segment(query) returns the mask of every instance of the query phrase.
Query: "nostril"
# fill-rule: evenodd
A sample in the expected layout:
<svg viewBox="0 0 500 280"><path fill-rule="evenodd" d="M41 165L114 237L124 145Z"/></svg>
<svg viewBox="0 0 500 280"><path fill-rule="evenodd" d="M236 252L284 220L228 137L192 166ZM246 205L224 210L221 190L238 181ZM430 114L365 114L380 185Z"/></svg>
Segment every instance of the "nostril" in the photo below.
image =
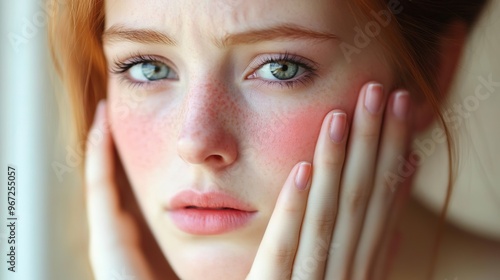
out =
<svg viewBox="0 0 500 280"><path fill-rule="evenodd" d="M213 155L211 156L215 159L214 160L218 161L222 161L223 159L224 158L220 155Z"/></svg>
<svg viewBox="0 0 500 280"><path fill-rule="evenodd" d="M207 164L219 167L230 164L236 159L237 147L234 139L230 138L226 135L215 135L222 132L214 131L210 131L214 134L209 136L208 131L199 132L201 131L191 131L179 136L177 143L177 151L178 155L185 163L192 164ZM197 133L201 135L194 135ZM206 135L200 133L207 133Z"/></svg>
<svg viewBox="0 0 500 280"><path fill-rule="evenodd" d="M205 159L205 162L211 162L215 164L219 164L224 162L225 160L224 156L223 156L219 154L213 154L209 156Z"/></svg>

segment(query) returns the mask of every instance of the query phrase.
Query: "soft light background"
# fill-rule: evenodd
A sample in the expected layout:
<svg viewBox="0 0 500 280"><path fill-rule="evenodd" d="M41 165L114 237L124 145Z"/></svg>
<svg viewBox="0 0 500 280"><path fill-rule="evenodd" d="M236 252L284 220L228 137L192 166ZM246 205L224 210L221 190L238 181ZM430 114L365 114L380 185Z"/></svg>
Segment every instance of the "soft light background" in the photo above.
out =
<svg viewBox="0 0 500 280"><path fill-rule="evenodd" d="M447 108L451 117L451 110L457 112L456 106L462 106L463 112L459 114L454 113L456 119L448 123L456 128L452 130L458 138L456 142L458 146L458 180L453 190L453 197L450 206L449 218L472 230L479 226L486 236L500 232L500 219L495 223L488 223L493 215L498 216L500 209L500 85L500 1L494 0L490 8L486 10L483 18L479 23L465 51L461 65L452 90L452 96ZM437 148L435 152L425 154L426 159L417 178L414 194L421 199L425 199L427 206L437 211L442 207L445 189L431 187L437 185L445 185L447 181L447 176L441 167L447 165L447 158L445 144L436 144ZM418 137L420 140L431 139L434 127ZM476 97L476 88L480 88L479 93L486 96L482 101ZM475 222L462 223L460 216L466 216ZM487 89L483 82L492 80L494 85ZM471 205L487 205L492 207L471 207Z"/></svg>
<svg viewBox="0 0 500 280"><path fill-rule="evenodd" d="M78 165L72 168L59 179L53 168L54 163L66 164L66 149L74 149L67 138L69 115L64 98L56 98L53 85L54 74L47 46L46 33L48 15L44 0L25 0L15 1L1 0L0 5L0 133L1 137L0 190L0 279L10 280L81 279L92 279L86 256L86 234L82 186L76 178ZM8 271L6 260L7 248L6 244L7 232L6 222L7 164L14 164L18 170L17 203L17 261L15 274Z"/></svg>
<svg viewBox="0 0 500 280"><path fill-rule="evenodd" d="M43 1L31 0L10 1L4 0L0 2L0 133L1 137L0 194L0 279L16 280L41 279L92 279L87 259L87 239L83 189L78 172L81 158L78 153L78 146L68 136L71 129L67 101L64 94L55 95L55 80L46 43L46 24L48 17ZM500 87L493 94L479 105L460 129L460 146L467 147L461 155L461 171L455 192L466 192L467 200L455 201L450 205L457 210L451 212L451 219L455 213L471 215L478 218L500 212L499 208L475 209L470 207L465 211L458 211L476 201L492 199L500 200L500 127L498 123L500 116ZM468 96L473 95L479 76L486 78L491 75L494 82L500 82L500 0L494 0L474 34L472 43L468 46L461 69L455 83L452 103L462 104ZM7 246L6 215L6 172L8 164L13 164L18 170L17 205L17 273L7 272L6 263ZM427 158L424 167L418 176L415 197L420 198L430 197L429 192L436 192L426 205L430 210L441 208L443 192L431 185L441 184L445 178L442 174L435 174L445 157L443 144ZM498 230L500 223L481 228L485 232ZM474 231L479 224L470 223L461 225L465 229ZM68 166L65 173L56 173L54 166ZM128 279L118 271L109 279Z"/></svg>

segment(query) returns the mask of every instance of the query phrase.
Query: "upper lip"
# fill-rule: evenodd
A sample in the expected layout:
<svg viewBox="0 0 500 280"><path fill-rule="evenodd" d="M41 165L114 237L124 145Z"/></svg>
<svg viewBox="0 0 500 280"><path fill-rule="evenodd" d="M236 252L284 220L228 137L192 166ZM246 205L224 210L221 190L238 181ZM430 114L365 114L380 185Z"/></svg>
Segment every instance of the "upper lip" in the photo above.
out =
<svg viewBox="0 0 500 280"><path fill-rule="evenodd" d="M171 198L169 205L169 210L185 209L191 207L211 209L231 209L250 212L256 212L255 208L250 205L250 204L240 200L228 194L219 191L215 191L205 192L201 193L191 189L181 191Z"/></svg>

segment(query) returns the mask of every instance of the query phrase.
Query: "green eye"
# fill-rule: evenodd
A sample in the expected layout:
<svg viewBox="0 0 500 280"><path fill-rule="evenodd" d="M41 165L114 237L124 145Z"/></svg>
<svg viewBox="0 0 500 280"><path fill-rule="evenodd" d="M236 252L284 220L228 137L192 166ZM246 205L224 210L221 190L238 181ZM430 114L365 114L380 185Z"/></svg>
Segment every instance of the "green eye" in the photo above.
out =
<svg viewBox="0 0 500 280"><path fill-rule="evenodd" d="M144 75L148 80L155 80L162 79L168 76L170 70L167 66L162 63L158 62L151 62L147 63L143 63L141 69L142 67L142 72Z"/></svg>
<svg viewBox="0 0 500 280"><path fill-rule="evenodd" d="M299 64L292 61L284 60L278 60L276 61L272 61L265 64L261 67L255 72L254 77L259 77L271 81L284 81L291 80L307 71L304 67Z"/></svg>
<svg viewBox="0 0 500 280"><path fill-rule="evenodd" d="M175 73L168 66L161 62L157 61L151 61L139 63L133 66L129 69L129 73L132 79L143 82L159 80L164 79L174 79L177 77Z"/></svg>
<svg viewBox="0 0 500 280"><path fill-rule="evenodd" d="M278 79L281 80L286 80L294 78L297 74L299 70L299 66L296 64L291 62L285 61L279 61L277 62L273 62L269 64L269 69L273 76Z"/></svg>

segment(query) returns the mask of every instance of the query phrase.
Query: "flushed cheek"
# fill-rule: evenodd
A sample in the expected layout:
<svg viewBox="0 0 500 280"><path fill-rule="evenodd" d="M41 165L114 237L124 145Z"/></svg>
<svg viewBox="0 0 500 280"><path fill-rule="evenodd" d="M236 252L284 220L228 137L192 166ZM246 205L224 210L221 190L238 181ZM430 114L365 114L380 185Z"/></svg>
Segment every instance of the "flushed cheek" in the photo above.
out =
<svg viewBox="0 0 500 280"><path fill-rule="evenodd" d="M342 77L343 83L336 81L328 81L314 93L314 97L297 104L283 112L275 113L270 113L259 118L259 121L249 124L252 130L248 137L253 137L254 145L258 154L256 155L267 167L272 167L274 174L282 173L285 177L293 166L300 161L307 161L312 162L321 127L325 117L331 111L335 109L346 111L348 121L352 120L353 114L358 97L360 88L368 79L362 75L350 75Z"/></svg>
<svg viewBox="0 0 500 280"><path fill-rule="evenodd" d="M133 179L138 176L142 178L141 180L146 180L145 175L150 174L158 168L161 168L161 163L165 155L172 152L168 150L172 147L166 143L164 137L165 131L171 130L171 124L167 122L168 118L159 118L154 110L143 108L142 110L132 111L129 114L121 115L116 111L111 110L112 128L114 139L120 155L125 166L129 170L134 172L128 172L129 176Z"/></svg>
<svg viewBox="0 0 500 280"><path fill-rule="evenodd" d="M319 107L315 104L305 107L280 114L272 114L264 119L251 125L251 135L255 135L255 150L259 153L259 157L266 161L266 166L281 167L290 170L293 165L300 161L312 161L315 147L323 120L327 113L331 110L331 106L323 106L324 108Z"/></svg>

